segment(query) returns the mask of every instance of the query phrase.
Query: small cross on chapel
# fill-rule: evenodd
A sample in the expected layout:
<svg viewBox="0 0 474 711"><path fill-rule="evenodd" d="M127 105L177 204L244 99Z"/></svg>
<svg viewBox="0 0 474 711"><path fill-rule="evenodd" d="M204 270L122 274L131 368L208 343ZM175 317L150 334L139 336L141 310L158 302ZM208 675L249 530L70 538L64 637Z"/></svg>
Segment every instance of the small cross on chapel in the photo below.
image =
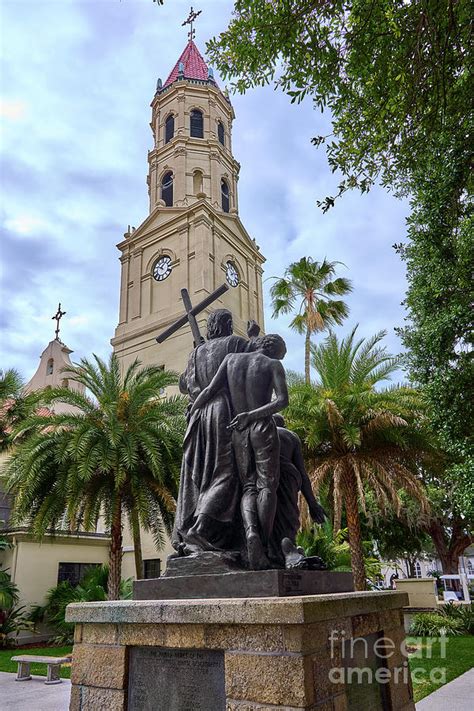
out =
<svg viewBox="0 0 474 711"><path fill-rule="evenodd" d="M158 80L151 105L153 146L148 155L148 174L149 214L138 228L128 229L118 247L121 252L121 283L119 321L112 344L125 367L138 357L144 365L159 364L176 371L184 369L194 341L190 321L159 344L155 338L183 315L182 289L186 288L191 304L201 303L225 282L230 288L196 316L197 325L203 335L208 313L217 308L229 308L234 316L234 332L245 336L247 320L254 319L263 327L262 278L263 257L255 241L248 234L239 217L238 204L238 179L240 166L232 152L232 123L235 116L230 100L222 91L194 42L194 23L199 13L192 10L184 25L192 25L187 44L165 81Z"/></svg>

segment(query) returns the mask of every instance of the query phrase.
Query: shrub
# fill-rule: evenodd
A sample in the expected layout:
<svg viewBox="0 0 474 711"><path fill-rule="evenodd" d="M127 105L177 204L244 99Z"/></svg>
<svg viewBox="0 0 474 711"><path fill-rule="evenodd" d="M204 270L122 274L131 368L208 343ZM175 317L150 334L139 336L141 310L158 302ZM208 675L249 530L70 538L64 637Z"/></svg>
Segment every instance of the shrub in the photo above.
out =
<svg viewBox="0 0 474 711"><path fill-rule="evenodd" d="M68 604L75 602L106 601L107 594L108 566L92 567L87 571L78 585L74 587L67 581L62 582L48 591L45 606L36 606L31 609L29 619L35 624L46 622L56 631L57 635L53 640L58 644L65 644L72 641L74 629L74 624L65 621L65 612ZM121 580L120 595L121 599L130 599L132 590L132 584L131 579Z"/></svg>
<svg viewBox="0 0 474 711"><path fill-rule="evenodd" d="M444 606L440 611L440 613L443 617L456 620L462 625L462 631L467 634L474 634L474 609L472 603L469 605L455 605L452 601Z"/></svg>
<svg viewBox="0 0 474 711"><path fill-rule="evenodd" d="M11 577L7 570L0 570L0 610L9 610L17 604L19 600L19 590L16 584L11 581Z"/></svg>
<svg viewBox="0 0 474 711"><path fill-rule="evenodd" d="M12 638L13 634L17 637L20 632L26 630L33 630L33 623L29 620L25 614L25 606L20 607L12 607L7 610L0 610L0 647L6 647L15 642Z"/></svg>
<svg viewBox="0 0 474 711"><path fill-rule="evenodd" d="M418 637L424 637L455 636L461 634L464 630L461 621L455 618L437 612L431 613L419 613L414 615L409 632L410 635Z"/></svg>
<svg viewBox="0 0 474 711"><path fill-rule="evenodd" d="M348 534L347 529L342 529L334 534L331 522L327 521L320 526L313 526L302 529L298 532L296 542L304 551L305 556L320 556L326 565L328 570L343 572L351 572L351 557L349 544L347 540ZM364 561L367 577L367 583L377 584L381 577L381 566L380 561L371 555L372 543L363 541L364 555Z"/></svg>

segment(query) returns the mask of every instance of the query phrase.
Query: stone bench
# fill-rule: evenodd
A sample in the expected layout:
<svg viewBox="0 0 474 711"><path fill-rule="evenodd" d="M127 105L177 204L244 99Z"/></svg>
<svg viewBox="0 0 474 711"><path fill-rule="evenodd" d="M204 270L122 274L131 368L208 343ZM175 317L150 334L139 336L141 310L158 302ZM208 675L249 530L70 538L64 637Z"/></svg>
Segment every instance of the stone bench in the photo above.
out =
<svg viewBox="0 0 474 711"><path fill-rule="evenodd" d="M22 681L31 680L30 667L30 663L42 663L47 665L47 678L44 684L56 684L61 683L60 672L61 665L64 663L70 663L72 659L72 656L62 657L43 656L29 655L14 656L10 659L18 663L18 668L16 681Z"/></svg>

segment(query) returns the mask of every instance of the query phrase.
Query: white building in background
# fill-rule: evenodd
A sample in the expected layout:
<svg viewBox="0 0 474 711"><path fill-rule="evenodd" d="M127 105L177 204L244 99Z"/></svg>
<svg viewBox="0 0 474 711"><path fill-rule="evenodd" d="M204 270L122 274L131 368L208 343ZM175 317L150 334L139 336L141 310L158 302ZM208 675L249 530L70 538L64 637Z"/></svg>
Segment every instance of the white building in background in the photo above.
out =
<svg viewBox="0 0 474 711"><path fill-rule="evenodd" d="M405 579L410 577L407 567L406 561L400 559L396 561L388 561L383 563L382 570L383 583L384 587L391 587L395 577ZM415 560L414 569L415 578L421 579L431 577L433 572L437 572L441 576L443 573L441 561L435 557L426 557L426 558ZM470 546L464 552L463 556L460 556L458 574L470 576L474 576L474 546Z"/></svg>

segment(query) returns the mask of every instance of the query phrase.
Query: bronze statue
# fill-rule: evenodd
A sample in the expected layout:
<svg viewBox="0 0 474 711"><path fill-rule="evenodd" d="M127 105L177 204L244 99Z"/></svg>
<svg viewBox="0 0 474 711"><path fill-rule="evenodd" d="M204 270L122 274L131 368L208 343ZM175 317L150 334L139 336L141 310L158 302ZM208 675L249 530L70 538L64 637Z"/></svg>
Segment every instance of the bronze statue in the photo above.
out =
<svg viewBox="0 0 474 711"><path fill-rule="evenodd" d="M305 468L301 441L298 435L286 428L284 417L280 414L275 414L273 418L276 424L280 443L280 478L277 493L277 507L270 544L272 559L288 567L322 567L313 560L311 566L309 561L295 545L296 536L300 526L300 515L298 501L300 491L308 505L309 513L313 521L320 524L325 521L326 513L314 495L308 475Z"/></svg>
<svg viewBox="0 0 474 711"><path fill-rule="evenodd" d="M183 550L187 553L203 550L224 550L232 547L233 525L240 495L233 456L231 433L228 428L232 419L228 392L224 387L199 413L191 411L184 442L180 484L172 543L177 550ZM238 353L253 348L253 342L233 334L232 314L227 309L219 309L209 315L206 341L198 345L190 355L187 368L180 378L180 391L189 395L191 405L203 390L209 385L228 353ZM253 322L250 326L251 334L257 332Z"/></svg>
<svg viewBox="0 0 474 711"><path fill-rule="evenodd" d="M248 325L248 339L233 335L232 313L224 308L210 313L207 324L207 341L201 336L196 316L214 300L220 297L227 287L223 285L196 306L192 305L186 290L181 290L186 313L156 339L160 343L186 323L190 323L195 345L180 381L180 390L189 396L188 424L184 442L180 484L172 543L178 557L184 556L194 565L193 572L199 573L206 555L238 568L261 569L291 567L322 567L320 560L306 559L294 543L299 525L298 496L300 490L306 499L314 521L323 522L325 513L314 497L304 466L299 438L285 428L278 415L289 403L284 367L280 362L287 352L284 340L276 334L259 337L259 326L251 320Z"/></svg>
<svg viewBox="0 0 474 711"><path fill-rule="evenodd" d="M246 540L249 568L262 570L271 566L266 554L272 530L276 510L279 473L279 438L272 415L288 406L288 395L284 369L280 362L286 354L286 345L279 335L268 335L255 340L253 352L227 355L210 384L197 398L191 410L192 414L223 392L229 392L232 417L229 428L233 430L232 444L242 489L240 506Z"/></svg>

